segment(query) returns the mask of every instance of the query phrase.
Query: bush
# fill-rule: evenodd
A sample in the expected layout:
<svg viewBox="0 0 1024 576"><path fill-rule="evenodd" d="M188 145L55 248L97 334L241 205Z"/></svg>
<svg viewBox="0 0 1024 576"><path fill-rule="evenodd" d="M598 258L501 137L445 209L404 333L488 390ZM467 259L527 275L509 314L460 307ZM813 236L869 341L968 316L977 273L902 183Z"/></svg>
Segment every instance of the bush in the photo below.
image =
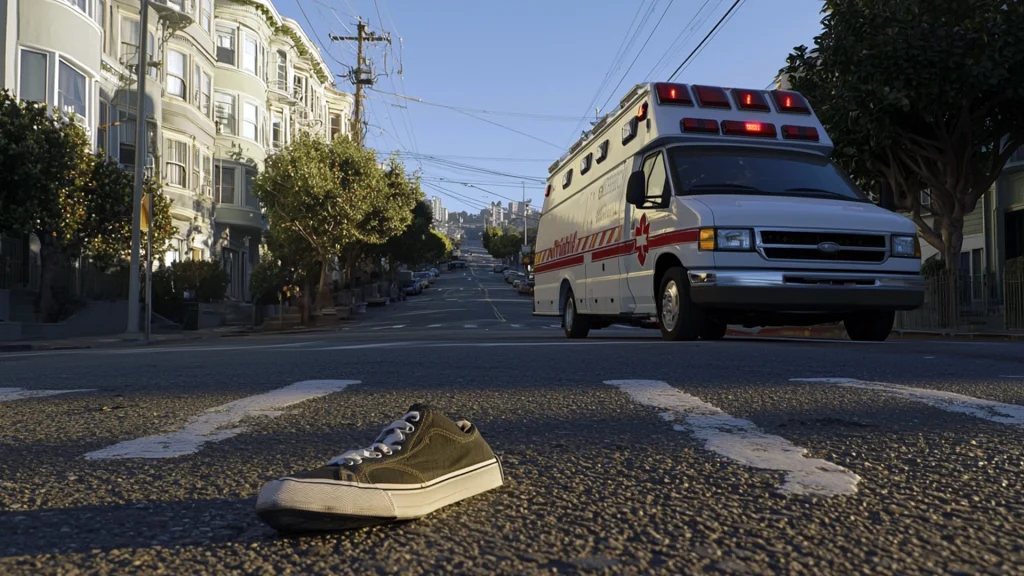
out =
<svg viewBox="0 0 1024 576"><path fill-rule="evenodd" d="M219 261L182 261L172 264L171 268L175 291L179 294L188 293L188 299L202 303L218 302L224 299L230 281L230 277Z"/></svg>
<svg viewBox="0 0 1024 576"><path fill-rule="evenodd" d="M288 271L283 269L276 259L264 253L258 265L253 269L250 279L250 289L253 299L260 304L277 304L280 298L284 297L287 292L290 284Z"/></svg>

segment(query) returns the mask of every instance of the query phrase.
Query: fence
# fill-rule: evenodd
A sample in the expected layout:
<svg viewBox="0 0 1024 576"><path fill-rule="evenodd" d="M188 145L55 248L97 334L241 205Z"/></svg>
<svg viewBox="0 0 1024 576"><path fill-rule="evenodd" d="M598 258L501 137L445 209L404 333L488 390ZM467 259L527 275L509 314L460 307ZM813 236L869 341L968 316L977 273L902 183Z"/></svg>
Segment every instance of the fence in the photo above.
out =
<svg viewBox="0 0 1024 576"><path fill-rule="evenodd" d="M925 298L924 303L918 310L897 313L896 328L911 330L939 330L984 332L1024 330L1024 273L1020 270L1009 270L1001 276L993 273L972 275L940 273L926 278Z"/></svg>
<svg viewBox="0 0 1024 576"><path fill-rule="evenodd" d="M81 300L114 300L127 298L128 286L128 270L105 271L99 268L84 257L57 265L52 286L54 291ZM32 248L30 238L18 238L0 237L0 289L17 289L37 291L40 285L40 264L38 256Z"/></svg>

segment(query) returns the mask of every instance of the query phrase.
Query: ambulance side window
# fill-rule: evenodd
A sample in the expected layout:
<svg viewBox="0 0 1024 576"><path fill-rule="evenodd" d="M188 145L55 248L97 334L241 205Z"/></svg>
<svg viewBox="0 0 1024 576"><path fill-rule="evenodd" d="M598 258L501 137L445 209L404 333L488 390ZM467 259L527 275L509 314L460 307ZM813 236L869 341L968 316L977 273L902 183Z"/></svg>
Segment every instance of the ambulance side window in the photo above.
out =
<svg viewBox="0 0 1024 576"><path fill-rule="evenodd" d="M667 176L663 154L659 151L647 157L644 162L643 167L646 183L646 201L660 207L668 196L667 192Z"/></svg>

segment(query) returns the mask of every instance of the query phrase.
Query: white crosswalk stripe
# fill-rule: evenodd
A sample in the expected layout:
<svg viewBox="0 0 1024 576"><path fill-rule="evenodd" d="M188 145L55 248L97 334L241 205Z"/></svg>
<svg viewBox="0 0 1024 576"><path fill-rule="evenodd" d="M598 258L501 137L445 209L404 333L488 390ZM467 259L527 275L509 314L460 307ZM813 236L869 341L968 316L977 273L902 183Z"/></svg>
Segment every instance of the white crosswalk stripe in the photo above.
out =
<svg viewBox="0 0 1024 576"><path fill-rule="evenodd" d="M0 388L0 403L18 400L51 396L72 393L93 391L90 389L56 390L28 390L20 388Z"/></svg>

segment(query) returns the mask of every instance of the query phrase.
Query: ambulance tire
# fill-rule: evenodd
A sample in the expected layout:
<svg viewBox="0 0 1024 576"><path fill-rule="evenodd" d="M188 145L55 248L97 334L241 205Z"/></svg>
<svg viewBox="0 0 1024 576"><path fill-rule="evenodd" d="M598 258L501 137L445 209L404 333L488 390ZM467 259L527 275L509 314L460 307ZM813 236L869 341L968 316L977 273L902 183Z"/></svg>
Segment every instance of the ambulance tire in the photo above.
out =
<svg viewBox="0 0 1024 576"><path fill-rule="evenodd" d="M720 340L724 338L727 332L728 328L726 323L716 319L707 318L701 332L700 337L703 340Z"/></svg>
<svg viewBox="0 0 1024 576"><path fill-rule="evenodd" d="M579 339L586 338L590 330L589 319L584 315L579 315L576 308L574 294L571 289L567 291L566 298L563 307L563 312L562 323L566 337L572 339Z"/></svg>
<svg viewBox="0 0 1024 576"><path fill-rule="evenodd" d="M663 339L669 341L691 341L696 340L700 337L705 325L705 315L703 310L692 302L689 293L689 285L684 269L678 266L668 269L661 280L660 287L656 301L659 327L661 331ZM667 301L671 301L675 309L674 313L674 322L666 320L663 308Z"/></svg>
<svg viewBox="0 0 1024 576"><path fill-rule="evenodd" d="M892 330L895 318L895 311L877 311L863 312L847 317L844 321L845 328L850 339L854 341L885 341L889 336Z"/></svg>

